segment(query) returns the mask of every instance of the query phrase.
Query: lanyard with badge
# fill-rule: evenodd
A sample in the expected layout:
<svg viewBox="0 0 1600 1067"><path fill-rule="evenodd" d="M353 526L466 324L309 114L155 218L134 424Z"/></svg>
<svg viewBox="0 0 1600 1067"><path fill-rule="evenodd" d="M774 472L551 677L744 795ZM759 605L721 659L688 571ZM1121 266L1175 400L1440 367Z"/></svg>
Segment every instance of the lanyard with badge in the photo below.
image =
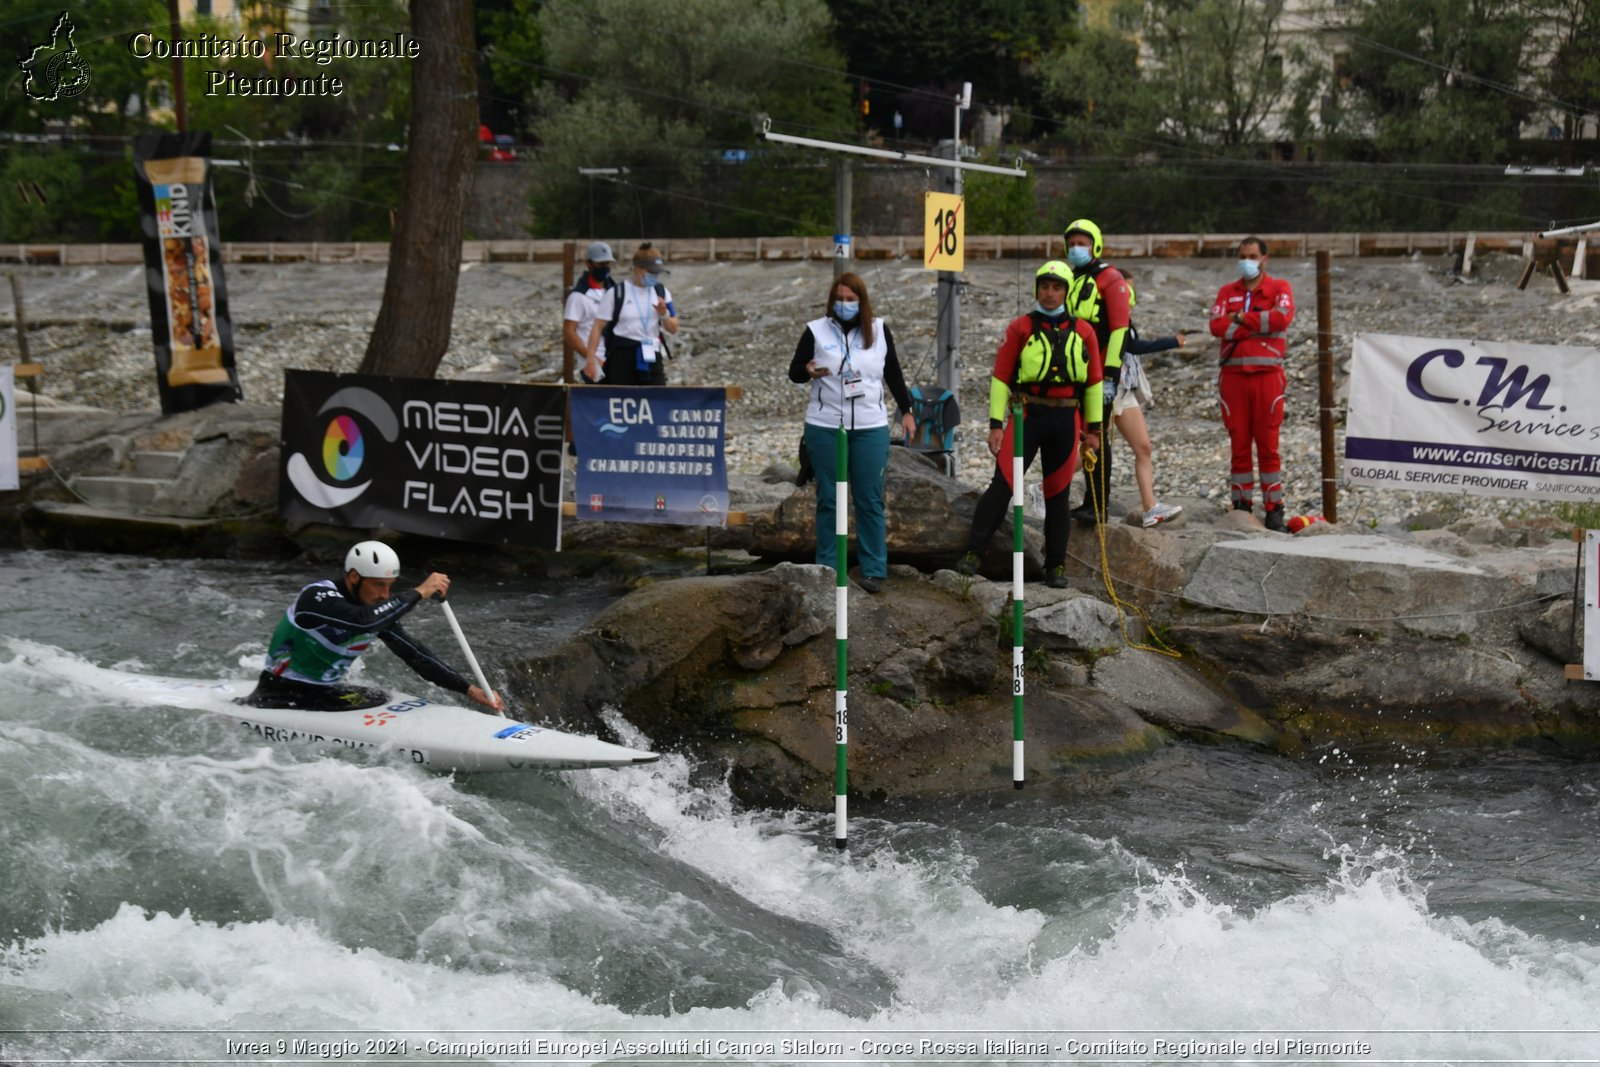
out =
<svg viewBox="0 0 1600 1067"><path fill-rule="evenodd" d="M840 328L839 324L830 320L830 324L839 334L844 354L840 369L840 380L844 398L853 400L865 396L866 386L859 371L855 370L851 364L847 331Z"/></svg>
<svg viewBox="0 0 1600 1067"><path fill-rule="evenodd" d="M650 298L653 294L647 286L645 290L646 300L642 305L631 290L639 288L630 284L629 300L640 319L640 333L644 335L640 342L640 360L646 364L653 364L657 358L658 338L650 336L650 325L652 308Z"/></svg>

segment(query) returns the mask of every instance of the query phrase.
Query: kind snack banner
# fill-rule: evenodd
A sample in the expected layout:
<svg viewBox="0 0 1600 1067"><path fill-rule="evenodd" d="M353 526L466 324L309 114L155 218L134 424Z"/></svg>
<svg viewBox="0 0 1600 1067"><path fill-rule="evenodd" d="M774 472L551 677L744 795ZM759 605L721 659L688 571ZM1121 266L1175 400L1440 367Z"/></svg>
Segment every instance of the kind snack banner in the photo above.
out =
<svg viewBox="0 0 1600 1067"><path fill-rule="evenodd" d="M165 415L243 398L236 371L211 173L211 133L190 131L186 133L141 135L134 138L134 161L141 212L141 225L160 402Z"/></svg>

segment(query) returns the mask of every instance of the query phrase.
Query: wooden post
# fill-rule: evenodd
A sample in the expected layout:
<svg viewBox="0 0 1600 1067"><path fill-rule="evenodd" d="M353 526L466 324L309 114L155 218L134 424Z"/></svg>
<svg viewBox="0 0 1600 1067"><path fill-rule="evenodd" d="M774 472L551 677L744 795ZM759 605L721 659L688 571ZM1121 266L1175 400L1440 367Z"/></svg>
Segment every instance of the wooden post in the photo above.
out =
<svg viewBox="0 0 1600 1067"><path fill-rule="evenodd" d="M27 323L21 281L17 273L11 272L9 276L13 298L19 349L19 363L31 363L27 330Z"/></svg>
<svg viewBox="0 0 1600 1067"><path fill-rule="evenodd" d="M1558 288L1563 295L1570 295L1570 288L1562 268L1558 260L1551 261L1551 271Z"/></svg>
<svg viewBox="0 0 1600 1067"><path fill-rule="evenodd" d="M1530 252L1520 276L1516 288L1519 290L1525 290L1535 269L1536 263Z"/></svg>
<svg viewBox="0 0 1600 1067"><path fill-rule="evenodd" d="M1331 309L1331 253L1326 249L1316 252L1319 384L1322 486L1322 514L1330 522L1337 523L1337 458L1335 452L1334 417L1335 400L1334 396Z"/></svg>
<svg viewBox="0 0 1600 1067"><path fill-rule="evenodd" d="M563 282L562 291L562 301L564 305L567 294L573 287L575 281L576 243L568 240L562 247ZM573 384L577 351L566 338L565 322L563 318L562 331L563 359L562 363L561 382L568 384Z"/></svg>

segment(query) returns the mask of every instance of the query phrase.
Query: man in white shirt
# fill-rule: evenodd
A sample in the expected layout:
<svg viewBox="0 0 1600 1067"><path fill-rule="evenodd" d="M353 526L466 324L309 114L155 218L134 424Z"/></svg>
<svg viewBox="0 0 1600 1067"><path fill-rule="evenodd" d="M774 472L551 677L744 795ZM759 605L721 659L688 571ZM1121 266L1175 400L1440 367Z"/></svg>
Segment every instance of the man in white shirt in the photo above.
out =
<svg viewBox="0 0 1600 1067"><path fill-rule="evenodd" d="M614 258L611 248L603 241L594 241L586 249L587 268L579 277L565 299L563 331L565 339L581 361L581 373L585 381L596 382L603 376L602 367L605 361L603 340L595 326L599 310L615 285L610 273Z"/></svg>

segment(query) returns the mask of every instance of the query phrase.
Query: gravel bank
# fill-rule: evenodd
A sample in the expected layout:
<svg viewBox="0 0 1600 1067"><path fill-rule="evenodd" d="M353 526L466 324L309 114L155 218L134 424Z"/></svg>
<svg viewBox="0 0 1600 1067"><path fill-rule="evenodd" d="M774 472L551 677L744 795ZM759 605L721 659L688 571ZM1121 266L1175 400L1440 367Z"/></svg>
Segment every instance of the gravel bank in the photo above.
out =
<svg viewBox="0 0 1600 1067"><path fill-rule="evenodd" d="M744 398L730 402L728 454L732 473L754 475L775 462L793 462L805 392L786 380L787 365L803 323L820 310L832 270L828 263L716 263L677 266L667 279L685 322L669 373L678 383L743 386ZM1520 261L1501 255L1480 260L1474 279L1458 282L1448 261L1334 259L1332 300L1340 447L1351 340L1356 332L1600 346L1600 282L1574 282L1573 295L1562 297L1548 277L1536 277L1525 292L1514 289ZM1190 347L1146 360L1157 399L1147 413L1155 446L1157 496L1192 507L1226 507L1227 441L1214 398L1217 348L1204 329L1210 300L1229 275L1229 260L1125 260L1140 295L1135 321L1148 336L1188 330ZM125 411L157 408L143 268L115 267L21 268L33 358L47 365L41 391L57 400ZM382 300L383 266L279 265L230 265L227 274L243 388L253 402L280 397L283 367L353 370ZM551 382L559 376L560 267L524 264L482 264L462 273L453 341L440 375ZM1031 262L969 262L962 306L964 439L958 447L958 476L977 487L992 471L981 433L992 349L1009 319L1031 303ZM1294 285L1300 310L1290 345L1290 393L1282 441L1290 513L1320 510L1314 260L1284 258L1271 266ZM879 313L890 320L910 379L933 381L934 276L909 261L860 264ZM1428 512L1444 516L1547 513L1550 504L1341 486L1339 511L1342 521L1403 522ZM1119 438L1114 498L1121 511L1136 506L1131 457ZM18 358L10 308L0 318L0 361Z"/></svg>

